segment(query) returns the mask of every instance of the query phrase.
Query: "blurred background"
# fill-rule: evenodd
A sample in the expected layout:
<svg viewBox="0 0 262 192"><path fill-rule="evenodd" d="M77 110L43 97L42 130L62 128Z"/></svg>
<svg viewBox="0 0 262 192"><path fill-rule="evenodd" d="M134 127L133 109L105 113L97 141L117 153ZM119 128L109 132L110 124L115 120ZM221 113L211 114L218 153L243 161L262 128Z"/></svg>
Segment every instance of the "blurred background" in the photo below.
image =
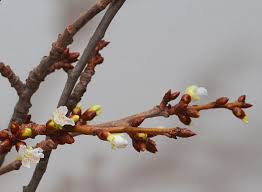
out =
<svg viewBox="0 0 262 192"><path fill-rule="evenodd" d="M189 139L172 140L161 137L156 139L159 150L158 154L138 153L130 146L124 150L112 151L110 145L94 137L80 136L73 145L61 146L52 154L48 168L37 191L73 192L80 191L100 192L104 191L147 192L211 192L229 191L234 192L259 191L262 187L261 115L262 111L261 101L262 95L261 83L262 59L261 49L262 39L262 2L258 0L163 0L151 0L133 1L129 0L123 7L114 20L107 32L105 39L112 42L102 53L106 61L97 68L95 75L82 102L84 108L97 103L103 105L103 115L93 122L96 123L115 119L146 110L159 103L164 92L169 89L183 91L187 85L195 84L206 87L210 93L200 103L211 101L221 96L228 96L233 100L242 94L248 94L247 100L255 105L252 109L247 110L250 120L249 124L245 125L228 111L218 110L201 113L201 118L194 122L192 128L198 135ZM43 55L47 55L52 43L60 32L82 12L96 1L73 0L26 0L22 1L2 0L0 4L0 60L10 65L24 81L29 71L38 64ZM56 106L66 79L66 74L61 71L48 77L32 100L33 106L30 111L35 122L44 123L49 117ZM18 96L5 78L0 78L0 128L6 128ZM1 191L17 192L22 190L22 186L28 183L34 169L22 169L0 177ZM77 35L70 50L82 52L102 15L101 13ZM168 119L160 118L145 121L144 126L163 126L168 127L181 126L176 116ZM8 156L6 162L12 161L17 155L13 149ZM33 145L44 137L29 141Z"/></svg>

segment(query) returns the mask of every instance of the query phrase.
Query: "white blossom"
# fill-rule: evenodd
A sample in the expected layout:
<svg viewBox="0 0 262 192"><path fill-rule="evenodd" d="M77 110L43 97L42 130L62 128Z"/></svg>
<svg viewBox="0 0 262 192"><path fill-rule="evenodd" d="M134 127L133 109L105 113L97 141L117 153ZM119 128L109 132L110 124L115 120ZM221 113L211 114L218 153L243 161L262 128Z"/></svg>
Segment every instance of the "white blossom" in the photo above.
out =
<svg viewBox="0 0 262 192"><path fill-rule="evenodd" d="M128 141L127 140L123 135L124 134L109 134L107 138L107 141L111 143L112 147L112 149L120 148L124 148L128 145Z"/></svg>
<svg viewBox="0 0 262 192"><path fill-rule="evenodd" d="M60 107L56 109L53 113L53 119L56 124L61 126L62 128L65 125L70 125L74 126L75 124L75 122L71 119L66 116L66 115L68 111L67 107L65 106L60 106Z"/></svg>
<svg viewBox="0 0 262 192"><path fill-rule="evenodd" d="M196 101L200 100L200 96L204 96L208 95L207 89L203 87L199 87L195 85L190 85L192 86L187 87L185 91L185 94L187 94L191 96L192 101Z"/></svg>
<svg viewBox="0 0 262 192"><path fill-rule="evenodd" d="M41 148L37 148L33 149L32 147L23 145L21 146L20 147L18 152L19 156L18 159L21 160L23 166L27 168L30 168L31 166L31 164L37 164L40 160L40 158L44 158L43 150Z"/></svg>

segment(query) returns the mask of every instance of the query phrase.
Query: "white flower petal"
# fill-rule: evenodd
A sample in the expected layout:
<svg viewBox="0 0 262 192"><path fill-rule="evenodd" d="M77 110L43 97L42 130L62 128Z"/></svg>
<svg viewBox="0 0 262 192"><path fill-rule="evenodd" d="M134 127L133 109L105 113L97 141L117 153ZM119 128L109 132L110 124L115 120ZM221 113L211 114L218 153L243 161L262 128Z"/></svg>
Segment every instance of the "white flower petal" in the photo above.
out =
<svg viewBox="0 0 262 192"><path fill-rule="evenodd" d="M66 106L59 106L61 107L57 108L58 113L65 115L67 114L68 110Z"/></svg>
<svg viewBox="0 0 262 192"><path fill-rule="evenodd" d="M28 148L24 145L20 146L20 147L18 151L18 153L20 157L24 156L26 152L26 148Z"/></svg>
<svg viewBox="0 0 262 192"><path fill-rule="evenodd" d="M197 94L200 96L204 96L208 95L207 89L203 87L199 87L197 90Z"/></svg>
<svg viewBox="0 0 262 192"><path fill-rule="evenodd" d="M113 149L118 148L125 148L128 144L128 142L126 138L122 136L124 135L120 134L110 134L107 139L111 144Z"/></svg>
<svg viewBox="0 0 262 192"><path fill-rule="evenodd" d="M30 168L31 167L30 162L30 160L28 159L22 159L22 166L27 167L25 168Z"/></svg>
<svg viewBox="0 0 262 192"><path fill-rule="evenodd" d="M30 168L31 166L31 164L37 164L39 162L41 158L44 158L43 150L41 148L37 148L33 149L33 148L29 146L27 147L24 145L22 145L19 149L19 159L21 159L22 165L25 167Z"/></svg>

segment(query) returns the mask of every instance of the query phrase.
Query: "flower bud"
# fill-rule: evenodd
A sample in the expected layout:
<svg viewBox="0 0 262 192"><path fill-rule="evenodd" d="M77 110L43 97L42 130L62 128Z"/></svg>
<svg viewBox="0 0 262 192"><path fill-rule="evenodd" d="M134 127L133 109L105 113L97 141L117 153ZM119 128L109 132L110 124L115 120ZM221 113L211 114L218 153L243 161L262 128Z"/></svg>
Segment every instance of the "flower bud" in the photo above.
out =
<svg viewBox="0 0 262 192"><path fill-rule="evenodd" d="M82 114L81 119L85 121L89 121L93 119L94 119L94 116L95 118L97 114L95 113L97 112L91 112L87 110L88 111L86 111Z"/></svg>
<svg viewBox="0 0 262 192"><path fill-rule="evenodd" d="M9 138L9 134L8 130L3 130L1 131L0 132L0 140L2 141Z"/></svg>
<svg viewBox="0 0 262 192"><path fill-rule="evenodd" d="M110 132L107 138L107 141L111 143L112 149L121 148L125 148L128 144L128 142L126 138L124 138L122 134L110 134Z"/></svg>
<svg viewBox="0 0 262 192"><path fill-rule="evenodd" d="M232 111L234 115L238 118L243 119L245 117L245 113L242 109L238 107L234 107Z"/></svg>
<svg viewBox="0 0 262 192"><path fill-rule="evenodd" d="M74 115L78 115L81 116L82 110L82 108L79 103L72 111L73 116Z"/></svg>
<svg viewBox="0 0 262 192"><path fill-rule="evenodd" d="M20 147L23 145L27 146L26 145L26 143L22 141L18 141L15 146L18 153Z"/></svg>
<svg viewBox="0 0 262 192"><path fill-rule="evenodd" d="M248 124L249 120L249 117L246 115L245 115L242 120L244 122L242 123Z"/></svg>
<svg viewBox="0 0 262 192"><path fill-rule="evenodd" d="M178 114L179 120L186 125L190 125L191 121L191 118L190 117L186 115Z"/></svg>
<svg viewBox="0 0 262 192"><path fill-rule="evenodd" d="M245 102L246 98L246 95L243 95L239 97L238 100L240 102Z"/></svg>
<svg viewBox="0 0 262 192"><path fill-rule="evenodd" d="M216 101L216 104L220 106L223 105L224 105L228 102L229 98L225 97L220 97L222 98L218 98Z"/></svg>
<svg viewBox="0 0 262 192"><path fill-rule="evenodd" d="M137 152L141 152L142 150L142 152L146 150L146 143L141 141L133 140L133 144L132 142L134 148Z"/></svg>
<svg viewBox="0 0 262 192"><path fill-rule="evenodd" d="M156 144L153 140L149 139L146 143L146 148L149 152L154 153L156 153L158 151L156 147Z"/></svg>
<svg viewBox="0 0 262 192"><path fill-rule="evenodd" d="M19 126L16 122L12 122L10 127L12 134L16 134L19 130Z"/></svg>
<svg viewBox="0 0 262 192"><path fill-rule="evenodd" d="M188 129L184 128L183 129L179 128L179 130L177 132L177 136L182 138L186 138L191 137L196 135L197 134L192 131Z"/></svg>
<svg viewBox="0 0 262 192"><path fill-rule="evenodd" d="M10 151L12 147L12 144L10 140L8 139L5 140L0 143L0 154L6 153Z"/></svg>
<svg viewBox="0 0 262 192"><path fill-rule="evenodd" d="M101 114L102 113L102 109L101 105L95 105L91 106L88 110L90 112L96 112L96 114L97 116Z"/></svg>
<svg viewBox="0 0 262 192"><path fill-rule="evenodd" d="M76 123L80 120L80 116L78 115L72 115L70 118Z"/></svg>
<svg viewBox="0 0 262 192"><path fill-rule="evenodd" d="M146 133L137 133L136 136L141 139L143 140L147 140L148 136Z"/></svg>
<svg viewBox="0 0 262 192"><path fill-rule="evenodd" d="M33 133L32 129L30 128L26 128L19 130L18 134L18 138L23 140L28 138L32 137Z"/></svg>
<svg viewBox="0 0 262 192"><path fill-rule="evenodd" d="M191 101L191 96L188 94L184 94L181 99L181 101L187 104L189 104Z"/></svg>
<svg viewBox="0 0 262 192"><path fill-rule="evenodd" d="M61 130L62 128L63 127L59 125L54 122L54 120L50 120L46 123L46 127L48 131L53 132L57 130Z"/></svg>

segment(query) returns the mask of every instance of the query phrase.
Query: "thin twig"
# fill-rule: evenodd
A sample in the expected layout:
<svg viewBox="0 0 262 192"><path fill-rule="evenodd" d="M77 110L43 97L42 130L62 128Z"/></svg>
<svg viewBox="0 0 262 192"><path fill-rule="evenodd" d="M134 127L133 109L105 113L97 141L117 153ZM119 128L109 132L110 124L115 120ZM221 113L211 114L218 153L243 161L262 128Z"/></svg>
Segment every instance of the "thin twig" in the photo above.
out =
<svg viewBox="0 0 262 192"><path fill-rule="evenodd" d="M0 62L0 74L8 79L11 85L11 87L13 87L16 91L19 97L24 90L25 86L24 84L20 79L13 71L10 67L10 66L3 64L5 63Z"/></svg>
<svg viewBox="0 0 262 192"><path fill-rule="evenodd" d="M16 160L6 165L1 167L0 170L0 175L2 175L9 172L16 170L19 170L22 164L20 160Z"/></svg>

